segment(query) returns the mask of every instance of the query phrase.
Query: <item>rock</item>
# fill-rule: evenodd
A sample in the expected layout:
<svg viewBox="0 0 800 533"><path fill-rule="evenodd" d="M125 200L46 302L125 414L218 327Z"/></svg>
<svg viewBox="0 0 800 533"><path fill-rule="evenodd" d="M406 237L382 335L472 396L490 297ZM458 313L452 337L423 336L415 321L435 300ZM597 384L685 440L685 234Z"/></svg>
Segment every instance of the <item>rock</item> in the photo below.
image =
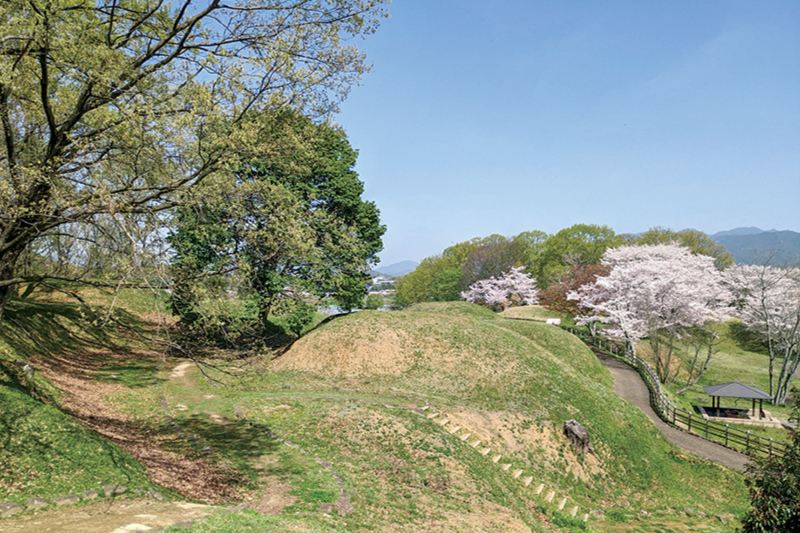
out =
<svg viewBox="0 0 800 533"><path fill-rule="evenodd" d="M98 491L93 490L89 490L82 493L81 492L81 496L83 500L91 500L96 499L99 495Z"/></svg>
<svg viewBox="0 0 800 533"><path fill-rule="evenodd" d="M0 517L9 517L20 513L24 511L24 507L17 503L8 501L0 502Z"/></svg>
<svg viewBox="0 0 800 533"><path fill-rule="evenodd" d="M317 459L314 460L322 467L327 470L331 469L333 465L330 463L326 461L317 458Z"/></svg>
<svg viewBox="0 0 800 533"><path fill-rule="evenodd" d="M590 513L592 517L598 517L596 518L604 517L605 515L603 511L601 510L592 510Z"/></svg>
<svg viewBox="0 0 800 533"><path fill-rule="evenodd" d="M339 516L345 516L351 513L355 510L350 501L350 494L343 489L337 501L338 511Z"/></svg>
<svg viewBox="0 0 800 533"><path fill-rule="evenodd" d="M29 510L37 510L46 507L50 504L50 501L44 498L31 498L26 501L25 507Z"/></svg>
<svg viewBox="0 0 800 533"><path fill-rule="evenodd" d="M60 507L64 505L72 505L79 502L80 498L76 495L68 495L66 496L61 496L52 498L52 500L56 505Z"/></svg>
<svg viewBox="0 0 800 533"><path fill-rule="evenodd" d="M107 497L116 494L123 494L128 490L126 486L122 485L104 485L102 488Z"/></svg>
<svg viewBox="0 0 800 533"><path fill-rule="evenodd" d="M725 515L717 514L716 517L722 524L727 524L728 520L728 517Z"/></svg>
<svg viewBox="0 0 800 533"><path fill-rule="evenodd" d="M149 490L145 493L149 496L159 501L163 501L164 497L161 493L154 490Z"/></svg>
<svg viewBox="0 0 800 533"><path fill-rule="evenodd" d="M327 513L332 513L334 508L333 504L329 503L322 503L318 508L319 513L320 512Z"/></svg>
<svg viewBox="0 0 800 533"><path fill-rule="evenodd" d="M596 453L590 442L588 433L581 424L574 420L567 420L564 425L564 433L570 440L575 448L583 453L591 453L596 455Z"/></svg>

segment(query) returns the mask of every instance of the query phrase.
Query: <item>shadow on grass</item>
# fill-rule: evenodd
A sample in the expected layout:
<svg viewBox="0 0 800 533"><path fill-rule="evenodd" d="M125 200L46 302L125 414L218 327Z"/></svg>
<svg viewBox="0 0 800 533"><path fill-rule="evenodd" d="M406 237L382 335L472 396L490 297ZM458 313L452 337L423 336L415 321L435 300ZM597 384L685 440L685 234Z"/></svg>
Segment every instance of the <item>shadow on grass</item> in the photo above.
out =
<svg viewBox="0 0 800 533"><path fill-rule="evenodd" d="M85 348L114 348L119 347L113 336L115 325L111 323L100 325L104 322L99 314L82 305L66 303L40 303L13 299L8 302L4 311L3 320L7 327L2 328L0 335L18 354L28 357L35 354L43 355ZM123 325L135 330L138 326L135 317L117 308L114 312L114 318Z"/></svg>
<svg viewBox="0 0 800 533"><path fill-rule="evenodd" d="M194 447L200 450L206 446L210 447L219 458L233 462L241 470L251 476L264 472L256 470L255 465L262 456L277 452L279 448L279 442L269 434L268 430L255 428L243 421L232 421L224 420L224 424L216 422L206 414L195 413L188 416L176 418L176 421L182 430L187 433ZM172 426L162 426L161 431L173 432ZM196 435L197 440L192 439L192 435ZM281 472L270 472L278 474Z"/></svg>

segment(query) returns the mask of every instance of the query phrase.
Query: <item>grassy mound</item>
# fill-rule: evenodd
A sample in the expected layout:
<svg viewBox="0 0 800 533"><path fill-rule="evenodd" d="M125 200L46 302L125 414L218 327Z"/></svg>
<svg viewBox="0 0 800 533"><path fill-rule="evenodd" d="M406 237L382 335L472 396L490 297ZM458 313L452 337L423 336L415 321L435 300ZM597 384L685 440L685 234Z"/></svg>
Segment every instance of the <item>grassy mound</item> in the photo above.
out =
<svg viewBox="0 0 800 533"><path fill-rule="evenodd" d="M484 441L512 452L522 467L531 468L558 485L568 487L597 501L606 500L625 507L678 506L698 501L722 513L740 509L746 504L742 478L721 468L687 456L669 444L640 411L614 394L611 376L580 341L559 329L540 323L509 321L472 304L454 302L442 304L422 304L400 313L364 312L341 317L302 338L270 368L302 387L337 387L377 393L381 391L415 395L449 411L457 423L469 427ZM574 418L587 428L599 458L576 456L560 431L564 422ZM708 491L708 485L725 488Z"/></svg>

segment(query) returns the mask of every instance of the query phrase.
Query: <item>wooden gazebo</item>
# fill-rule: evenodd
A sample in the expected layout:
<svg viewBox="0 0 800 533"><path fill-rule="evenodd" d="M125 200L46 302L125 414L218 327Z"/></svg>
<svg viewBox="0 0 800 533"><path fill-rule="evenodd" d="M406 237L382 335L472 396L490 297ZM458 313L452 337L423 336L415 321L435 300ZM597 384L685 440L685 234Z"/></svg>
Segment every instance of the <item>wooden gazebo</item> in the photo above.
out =
<svg viewBox="0 0 800 533"><path fill-rule="evenodd" d="M772 400L771 396L767 393L757 388L737 382L731 382L722 384L706 386L704 388L705 392L712 398L712 408L716 406L717 412L717 416L719 416L720 402L720 397L728 397L748 399L752 399L752 407L753 417L756 417L756 399L759 403L758 420L761 420L763 415L763 400Z"/></svg>

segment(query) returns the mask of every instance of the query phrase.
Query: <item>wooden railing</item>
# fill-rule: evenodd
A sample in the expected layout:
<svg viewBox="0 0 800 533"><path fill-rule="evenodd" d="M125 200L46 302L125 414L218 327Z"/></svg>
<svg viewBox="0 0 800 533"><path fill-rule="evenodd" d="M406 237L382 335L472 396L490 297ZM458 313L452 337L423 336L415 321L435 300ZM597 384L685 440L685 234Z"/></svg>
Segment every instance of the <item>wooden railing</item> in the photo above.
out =
<svg viewBox="0 0 800 533"><path fill-rule="evenodd" d="M614 342L599 336L592 336L585 332L574 328L561 326L562 328L580 338L586 343L620 359L635 369L641 376L649 391L651 405L660 418L670 425L708 440L751 456L771 457L776 456L784 456L788 450L788 445L736 428L732 428L727 424L709 420L697 414L678 407L667 398L662 391L659 378L653 368L634 353L628 354Z"/></svg>

